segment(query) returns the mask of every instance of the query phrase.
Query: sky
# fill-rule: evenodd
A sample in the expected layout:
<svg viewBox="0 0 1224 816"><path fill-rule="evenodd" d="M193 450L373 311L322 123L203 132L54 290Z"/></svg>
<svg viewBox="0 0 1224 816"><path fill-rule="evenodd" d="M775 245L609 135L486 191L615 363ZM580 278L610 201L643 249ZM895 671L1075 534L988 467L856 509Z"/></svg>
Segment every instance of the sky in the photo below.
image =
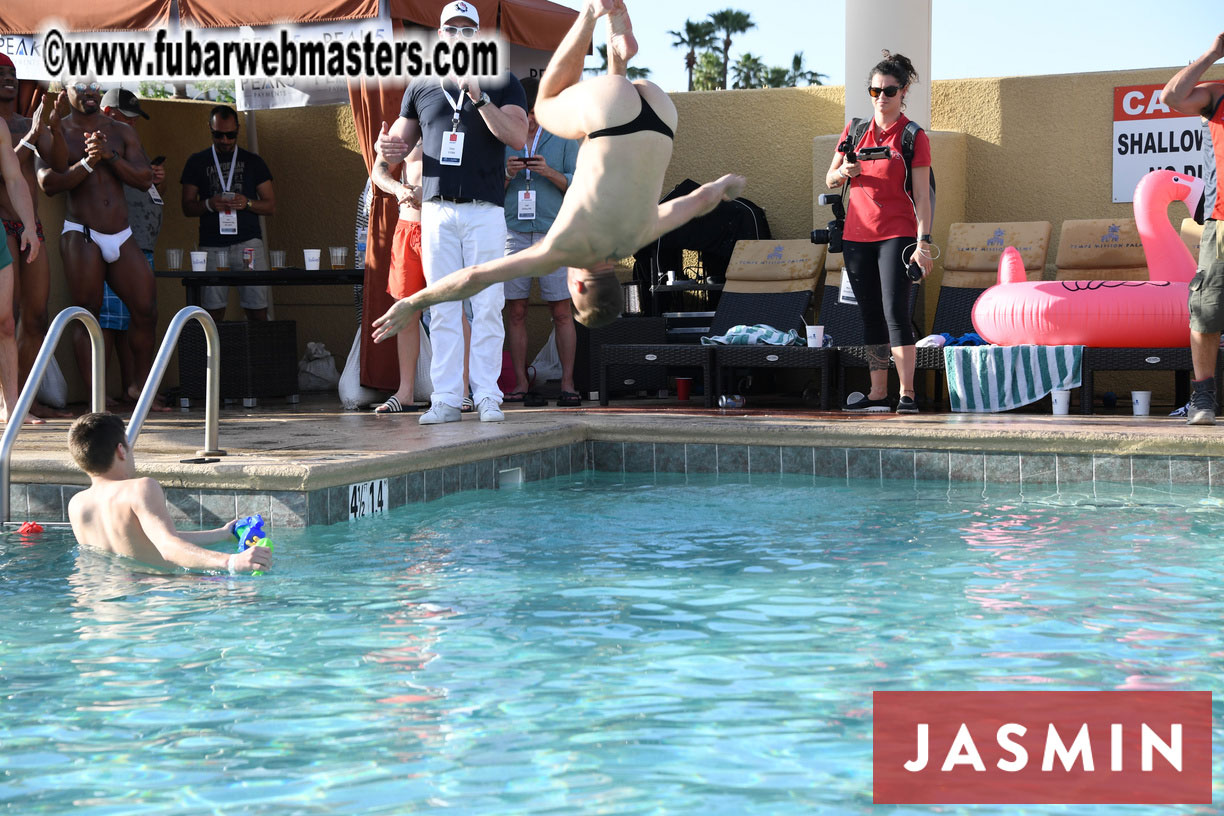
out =
<svg viewBox="0 0 1224 816"><path fill-rule="evenodd" d="M1005 3L988 0L932 0L932 79L947 79L1087 72L1183 66L1210 48L1213 37L1224 28L1224 3L1219 0L1027 0ZM807 68L829 75L824 84L845 84L844 23L844 0L626 0L641 48L632 65L651 68L651 79L669 92L688 89L683 50L673 47L668 30L683 30L686 19L699 21L715 11L730 8L748 12L758 27L732 39L731 62L746 51L763 59L767 66L790 66L794 52L803 51ZM580 0L556 0L563 5L578 9ZM596 35L596 44L604 43L603 26Z"/></svg>

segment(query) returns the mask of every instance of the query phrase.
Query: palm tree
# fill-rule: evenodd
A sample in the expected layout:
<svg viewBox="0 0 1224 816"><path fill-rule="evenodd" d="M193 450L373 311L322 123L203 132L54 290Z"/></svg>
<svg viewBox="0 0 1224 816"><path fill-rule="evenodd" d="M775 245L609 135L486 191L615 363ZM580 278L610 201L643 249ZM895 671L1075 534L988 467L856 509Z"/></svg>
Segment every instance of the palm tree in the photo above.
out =
<svg viewBox="0 0 1224 816"><path fill-rule="evenodd" d="M673 47L688 48L685 58L686 69L688 73L688 91L694 91L694 73L697 63L697 52L714 46L716 32L714 23L709 21L698 21L686 20L684 31L668 31L674 38Z"/></svg>
<svg viewBox="0 0 1224 816"><path fill-rule="evenodd" d="M762 87L764 78L767 68L761 59L745 51L734 66L735 89L749 89Z"/></svg>
<svg viewBox="0 0 1224 816"><path fill-rule="evenodd" d="M823 85L821 78L829 78L824 74L819 72L806 70L803 52L796 52L793 58L791 68L787 76L786 87L797 87L800 82L809 85Z"/></svg>
<svg viewBox="0 0 1224 816"><path fill-rule="evenodd" d="M794 83L790 81L790 73L786 68L774 66L768 68L763 78L763 83L764 87L773 88L794 87Z"/></svg>
<svg viewBox="0 0 1224 816"><path fill-rule="evenodd" d="M709 17L716 29L723 32L722 50L723 74L721 88L727 88L727 71L729 64L729 53L733 35L745 32L756 25L751 20L749 13L733 9L725 9L718 12L711 13Z"/></svg>
<svg viewBox="0 0 1224 816"><path fill-rule="evenodd" d="M602 62L601 66L597 68L585 68L584 71L594 75L601 75L607 73L608 69L608 63L607 44L596 47L597 52L601 58ZM626 67L626 77L631 80L636 79L644 79L648 78L651 72L649 68Z"/></svg>
<svg viewBox="0 0 1224 816"><path fill-rule="evenodd" d="M717 52L706 49L697 56L697 63L694 73L694 90L710 91L719 89L725 74L723 63Z"/></svg>

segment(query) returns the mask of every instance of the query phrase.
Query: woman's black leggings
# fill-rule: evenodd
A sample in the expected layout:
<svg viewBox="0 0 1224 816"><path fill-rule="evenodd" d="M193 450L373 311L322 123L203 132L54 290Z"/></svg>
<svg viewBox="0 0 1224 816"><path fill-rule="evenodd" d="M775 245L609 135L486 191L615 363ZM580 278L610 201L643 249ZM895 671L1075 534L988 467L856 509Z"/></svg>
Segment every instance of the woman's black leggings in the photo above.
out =
<svg viewBox="0 0 1224 816"><path fill-rule="evenodd" d="M891 348L915 344L910 308L912 284L905 272L909 262L902 252L908 247L912 253L917 238L898 237L874 242L857 242L847 240L843 242L843 256L847 273L859 307L864 325L864 344L869 345L888 344Z"/></svg>

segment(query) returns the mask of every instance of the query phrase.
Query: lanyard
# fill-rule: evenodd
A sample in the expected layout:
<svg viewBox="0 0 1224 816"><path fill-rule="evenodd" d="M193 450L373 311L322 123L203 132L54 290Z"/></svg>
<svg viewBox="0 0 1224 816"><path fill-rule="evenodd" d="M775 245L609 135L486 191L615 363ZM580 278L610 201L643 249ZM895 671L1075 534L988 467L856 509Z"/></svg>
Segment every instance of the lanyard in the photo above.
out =
<svg viewBox="0 0 1224 816"><path fill-rule="evenodd" d="M222 171L218 156L214 145L211 150L218 176L218 180L222 185L222 192L229 192L232 184L237 155L237 149L236 145L230 164L228 176L222 182Z"/></svg>
<svg viewBox="0 0 1224 816"><path fill-rule="evenodd" d="M535 154L543 129L542 127L537 126L535 136L530 148L526 154L526 158L530 158ZM524 169L527 184L530 185L531 175L530 169Z"/></svg>
<svg viewBox="0 0 1224 816"><path fill-rule="evenodd" d="M452 132L457 131L460 120L460 111L463 109L465 93L459 88L457 98L452 98L448 91L444 87L443 80L439 77L439 86L454 111L452 122Z"/></svg>

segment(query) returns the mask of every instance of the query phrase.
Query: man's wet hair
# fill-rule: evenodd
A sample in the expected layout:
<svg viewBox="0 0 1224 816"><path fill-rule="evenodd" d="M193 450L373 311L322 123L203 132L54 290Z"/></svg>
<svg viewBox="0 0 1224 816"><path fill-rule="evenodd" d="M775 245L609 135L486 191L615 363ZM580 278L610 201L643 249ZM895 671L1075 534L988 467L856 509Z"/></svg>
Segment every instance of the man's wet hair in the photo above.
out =
<svg viewBox="0 0 1224 816"><path fill-rule="evenodd" d="M621 316L623 309L623 288L615 273L607 272L602 274L592 275L584 280L585 293L580 302L575 299L574 304L577 320L588 328L597 328L609 324Z"/></svg>
<svg viewBox="0 0 1224 816"><path fill-rule="evenodd" d="M77 465L88 474L97 475L107 472L113 463L116 447L121 443L126 444L126 431L122 420L114 414L101 412L84 414L73 422L70 428L68 438L70 452Z"/></svg>

